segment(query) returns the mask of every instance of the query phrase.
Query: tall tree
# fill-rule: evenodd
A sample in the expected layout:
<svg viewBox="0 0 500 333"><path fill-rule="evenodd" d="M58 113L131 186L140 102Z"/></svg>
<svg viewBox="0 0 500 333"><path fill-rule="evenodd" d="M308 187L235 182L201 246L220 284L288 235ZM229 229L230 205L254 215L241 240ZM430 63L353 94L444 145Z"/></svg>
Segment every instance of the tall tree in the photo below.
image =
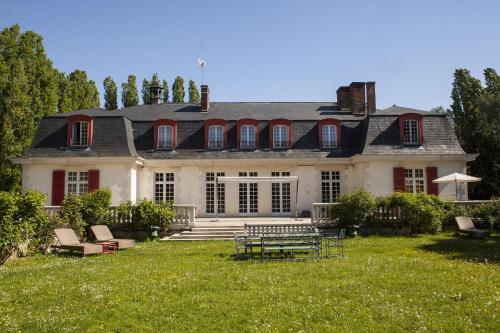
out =
<svg viewBox="0 0 500 333"><path fill-rule="evenodd" d="M117 95L117 87L115 82L110 75L109 77L106 77L103 83L105 92L104 98L105 102L105 108L108 110L115 110L118 108Z"/></svg>
<svg viewBox="0 0 500 333"><path fill-rule="evenodd" d="M486 87L482 86L480 81L472 76L467 69L459 69L455 70L452 94L452 104L449 112L454 124L456 134L462 146L467 153L475 153L479 154L475 161L469 163L469 172L484 179L479 183L471 184L470 188L471 198L484 199L500 195L500 180L498 176L500 172L500 129L500 78L493 69L488 68L484 71Z"/></svg>
<svg viewBox="0 0 500 333"><path fill-rule="evenodd" d="M85 71L77 69L72 72L67 76L61 75L59 85L59 95L61 96L59 102L59 112L68 112L83 109L98 107L100 104L99 93L95 83L93 80L89 80Z"/></svg>
<svg viewBox="0 0 500 333"><path fill-rule="evenodd" d="M124 107L136 106L139 102L139 97L136 82L136 76L134 75L129 75L126 83L122 83L122 102Z"/></svg>
<svg viewBox="0 0 500 333"><path fill-rule="evenodd" d="M0 31L0 190L11 190L20 188L20 168L12 164L8 158L20 156L30 145L40 120L45 116L56 112L58 97L58 73L45 53L42 37L31 31L21 32L18 24Z"/></svg>
<svg viewBox="0 0 500 333"><path fill-rule="evenodd" d="M169 101L169 88L168 84L166 80L163 80L162 84L163 88L163 101L164 103L168 103Z"/></svg>
<svg viewBox="0 0 500 333"><path fill-rule="evenodd" d="M196 85L194 81L190 79L189 84L188 92L189 94L189 103L193 104L197 104L200 103L200 94Z"/></svg>
<svg viewBox="0 0 500 333"><path fill-rule="evenodd" d="M177 76L173 84L172 89L172 102L175 103L184 103L185 94L184 89L184 81L182 77L178 76Z"/></svg>
<svg viewBox="0 0 500 333"><path fill-rule="evenodd" d="M142 87L142 98L143 104L151 104L150 93L150 83L148 80L144 79L143 78Z"/></svg>

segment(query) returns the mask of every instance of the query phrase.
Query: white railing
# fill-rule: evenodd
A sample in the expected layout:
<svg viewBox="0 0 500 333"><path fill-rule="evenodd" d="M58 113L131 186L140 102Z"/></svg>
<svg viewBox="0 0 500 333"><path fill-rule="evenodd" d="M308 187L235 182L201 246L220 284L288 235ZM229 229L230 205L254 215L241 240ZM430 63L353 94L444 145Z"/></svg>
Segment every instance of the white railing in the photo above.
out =
<svg viewBox="0 0 500 333"><path fill-rule="evenodd" d="M333 218L332 216L330 207L334 204L339 204L337 203L312 203L312 211L311 220L312 224L320 224L331 223L333 222Z"/></svg>

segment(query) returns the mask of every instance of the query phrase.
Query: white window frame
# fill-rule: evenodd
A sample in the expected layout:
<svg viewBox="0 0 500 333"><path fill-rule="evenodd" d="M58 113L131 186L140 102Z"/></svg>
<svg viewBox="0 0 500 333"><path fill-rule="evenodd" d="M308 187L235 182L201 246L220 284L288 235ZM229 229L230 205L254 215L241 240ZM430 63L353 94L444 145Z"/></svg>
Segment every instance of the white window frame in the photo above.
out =
<svg viewBox="0 0 500 333"><path fill-rule="evenodd" d="M321 194L321 202L326 203L330 203L335 202L341 194L341 175L340 171L334 170L323 170L320 172L321 182L321 186L320 190Z"/></svg>
<svg viewBox="0 0 500 333"><path fill-rule="evenodd" d="M274 125L273 128L273 148L281 149L284 148L288 148L288 136L289 126L285 125Z"/></svg>
<svg viewBox="0 0 500 333"><path fill-rule="evenodd" d="M72 131L71 146L78 147L83 147L88 146L88 138L89 122L87 121L75 121L72 125ZM80 136L76 137L77 129L78 128L79 135Z"/></svg>
<svg viewBox="0 0 500 333"><path fill-rule="evenodd" d="M240 148L245 148L247 149L256 147L256 127L257 126L245 124L247 125L242 125L240 128Z"/></svg>
<svg viewBox="0 0 500 333"><path fill-rule="evenodd" d="M420 143L419 136L419 121L413 119L403 120L403 136L404 144L413 145L419 144Z"/></svg>
<svg viewBox="0 0 500 333"><path fill-rule="evenodd" d="M154 194L153 192L155 202L159 203L160 202L165 202L169 201L174 203L175 199L175 174L172 172L155 172L154 175Z"/></svg>
<svg viewBox="0 0 500 333"><path fill-rule="evenodd" d="M404 187L405 192L417 194L416 193L422 192L427 193L426 182L426 177L424 168L405 168Z"/></svg>
<svg viewBox="0 0 500 333"><path fill-rule="evenodd" d="M88 193L88 171L78 171L72 170L68 172L66 178L66 186L65 191L66 195L69 194L84 195L82 194Z"/></svg>
<svg viewBox="0 0 500 333"><path fill-rule="evenodd" d="M220 125L210 125L208 128L208 148L211 149L220 149L224 147L224 126Z"/></svg>
<svg viewBox="0 0 500 333"><path fill-rule="evenodd" d="M205 211L207 215L215 215L216 213L220 215L224 215L226 206L225 203L225 193L226 195L225 183L219 183L216 182L216 178L225 176L225 172L206 172L205 177ZM215 202L217 202L217 210L215 210ZM216 183L217 183L217 192L215 189ZM214 198L217 194L217 200Z"/></svg>
<svg viewBox="0 0 500 333"><path fill-rule="evenodd" d="M322 128L322 148L336 148L338 147L337 138L337 126L335 125L323 125Z"/></svg>
<svg viewBox="0 0 500 333"><path fill-rule="evenodd" d="M173 141L174 130L173 126L167 125L162 125L158 127L158 130L157 137L158 141L157 144L159 149L173 149L173 145L174 139Z"/></svg>

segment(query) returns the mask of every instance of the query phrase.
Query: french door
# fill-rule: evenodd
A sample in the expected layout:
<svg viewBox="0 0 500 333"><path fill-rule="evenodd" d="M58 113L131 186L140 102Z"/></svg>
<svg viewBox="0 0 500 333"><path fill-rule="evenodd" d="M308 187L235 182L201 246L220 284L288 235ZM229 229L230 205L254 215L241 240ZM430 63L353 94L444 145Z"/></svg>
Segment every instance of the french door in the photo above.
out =
<svg viewBox="0 0 500 333"><path fill-rule="evenodd" d="M239 215L252 214L258 214L258 184L250 182L245 182L243 183L239 183ZM257 172L239 172L239 177L257 177Z"/></svg>
<svg viewBox="0 0 500 333"><path fill-rule="evenodd" d="M271 193L272 197L272 215L289 215L291 212L291 186L290 182L282 183L272 183ZM285 177L290 176L290 172L272 172L272 177L278 177L282 176Z"/></svg>

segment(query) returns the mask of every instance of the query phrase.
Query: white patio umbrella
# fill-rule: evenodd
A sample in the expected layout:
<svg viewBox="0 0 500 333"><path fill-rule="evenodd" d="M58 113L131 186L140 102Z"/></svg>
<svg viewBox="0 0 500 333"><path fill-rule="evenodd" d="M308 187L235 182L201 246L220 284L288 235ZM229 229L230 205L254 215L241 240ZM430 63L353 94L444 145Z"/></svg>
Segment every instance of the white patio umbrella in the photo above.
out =
<svg viewBox="0 0 500 333"><path fill-rule="evenodd" d="M458 183L462 183L477 182L481 181L481 178L471 176L463 174L457 173L454 173L447 175L432 181L434 183L455 183L455 190L456 200L458 200L458 191L457 189Z"/></svg>

